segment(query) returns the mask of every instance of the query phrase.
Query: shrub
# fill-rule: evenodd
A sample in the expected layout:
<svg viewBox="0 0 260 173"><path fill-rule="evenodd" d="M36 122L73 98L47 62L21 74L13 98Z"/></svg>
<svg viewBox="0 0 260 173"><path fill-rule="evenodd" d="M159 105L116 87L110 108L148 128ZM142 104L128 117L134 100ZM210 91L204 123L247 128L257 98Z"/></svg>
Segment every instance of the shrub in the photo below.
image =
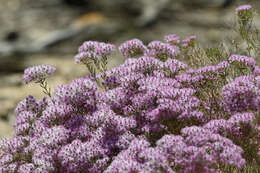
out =
<svg viewBox="0 0 260 173"><path fill-rule="evenodd" d="M17 116L14 126L14 136L11 140L3 139L0 145L0 172L40 173L47 172L93 172L118 173L141 172L145 173L156 172L182 173L195 172L223 172L245 171L249 169L259 169L260 159L260 72L254 58L235 54L227 56L216 48L208 49L204 52L196 47L195 35L182 40L176 35L172 34L165 37L166 43L159 41L153 41L146 46L138 39L129 40L119 46L119 50L127 59L124 63L107 71L106 66L110 53L116 49L114 45L100 42L88 41L81 46L78 53L75 57L75 62L86 65L91 74L73 81L69 84L60 85L54 88L53 93L47 87L46 78L55 71L54 67L42 65L25 69L24 79L25 83L34 81L40 84L47 96L38 101L29 96L19 103L14 111ZM240 34L249 33L245 29L252 17L252 8L248 6L243 6L236 9L241 30ZM195 66L201 64L199 58L212 63L199 67ZM197 57L187 62L180 60L184 57ZM249 46L257 46L246 37ZM253 52L250 47L247 53ZM249 168L250 163L254 166Z"/></svg>

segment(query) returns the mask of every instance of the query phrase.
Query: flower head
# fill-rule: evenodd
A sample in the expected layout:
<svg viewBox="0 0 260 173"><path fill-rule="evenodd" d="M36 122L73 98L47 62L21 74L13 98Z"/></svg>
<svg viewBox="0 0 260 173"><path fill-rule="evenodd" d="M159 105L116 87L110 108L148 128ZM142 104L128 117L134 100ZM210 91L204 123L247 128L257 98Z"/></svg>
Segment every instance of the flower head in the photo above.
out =
<svg viewBox="0 0 260 173"><path fill-rule="evenodd" d="M242 5L236 8L236 12L238 12L248 10L252 8L252 6L248 4L246 5Z"/></svg>
<svg viewBox="0 0 260 173"><path fill-rule="evenodd" d="M52 74L53 74L56 69L55 67L47 65L40 65L36 66L30 67L26 69L25 69L24 73L23 80L26 84L32 81L36 81L44 79L48 77Z"/></svg>
<svg viewBox="0 0 260 173"><path fill-rule="evenodd" d="M105 42L90 41L86 41L80 46L78 50L78 54L74 57L75 63L78 64L81 62L83 63L87 63L90 59L94 60L98 60L102 59L102 58L110 55L112 51L116 50L115 49L115 46L111 44L103 43Z"/></svg>
<svg viewBox="0 0 260 173"><path fill-rule="evenodd" d="M131 39L133 40L129 40L123 43L119 46L119 50L123 56L128 58L133 57L135 57L137 55L141 55L139 54L143 55L147 48L146 47L141 40L137 39Z"/></svg>
<svg viewBox="0 0 260 173"><path fill-rule="evenodd" d="M251 5L242 5L236 8L236 12L238 17L238 23L242 26L244 26L248 24L251 19L252 21L253 16L253 12L252 7Z"/></svg>
<svg viewBox="0 0 260 173"><path fill-rule="evenodd" d="M180 39L179 36L178 36L175 34L168 34L170 35L166 35L164 38L165 41L170 44L174 44L175 45L180 43Z"/></svg>
<svg viewBox="0 0 260 173"><path fill-rule="evenodd" d="M174 58L179 52L179 50L177 46L166 43L164 43L160 41L153 41L149 43L147 47L148 47L148 51L146 53L147 56L151 56L159 59L164 62L169 58Z"/></svg>

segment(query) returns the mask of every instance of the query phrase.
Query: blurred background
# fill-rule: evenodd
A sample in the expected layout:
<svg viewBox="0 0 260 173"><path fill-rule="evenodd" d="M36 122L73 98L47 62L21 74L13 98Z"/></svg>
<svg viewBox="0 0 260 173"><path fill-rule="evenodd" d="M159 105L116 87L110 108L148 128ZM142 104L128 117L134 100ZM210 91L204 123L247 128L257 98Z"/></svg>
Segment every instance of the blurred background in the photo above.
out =
<svg viewBox="0 0 260 173"><path fill-rule="evenodd" d="M0 114L0 138L5 137L10 137L12 134L12 126L15 120L14 109L19 101L23 100L27 95L32 95L38 99L44 96L39 86L33 83L25 86L22 82L23 70L27 67L35 65L44 64L56 66L57 70L54 76L47 80L51 88L60 84L69 83L72 79L80 77L88 74L88 70L83 66L74 64L73 56L77 53L77 49L85 40L94 40L113 43L118 46L120 43L133 38L139 38L146 44L153 40L163 40L164 35L175 33L183 38L192 35L197 35L197 42L204 48L219 44L223 41L229 41L237 37L236 33L231 29L235 22L235 9L237 5L249 3L258 11L260 8L260 2L257 0L245 1L247 0L36 0L0 0ZM126 60L116 51L109 61L108 68L118 65ZM258 15L255 18L256 26L260 28L260 19Z"/></svg>

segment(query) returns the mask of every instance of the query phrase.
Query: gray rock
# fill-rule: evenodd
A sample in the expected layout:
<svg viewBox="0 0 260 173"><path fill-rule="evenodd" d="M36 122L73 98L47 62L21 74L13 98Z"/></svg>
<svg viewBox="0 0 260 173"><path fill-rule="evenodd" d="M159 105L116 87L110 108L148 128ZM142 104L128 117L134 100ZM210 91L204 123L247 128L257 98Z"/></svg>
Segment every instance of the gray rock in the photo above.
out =
<svg viewBox="0 0 260 173"><path fill-rule="evenodd" d="M229 5L234 1L236 0L183 0L183 3L187 5L195 6L200 7L208 7L212 8L223 7Z"/></svg>
<svg viewBox="0 0 260 173"><path fill-rule="evenodd" d="M156 19L161 11L170 3L170 0L143 0L139 1L141 2L143 9L142 7L142 11L141 15L137 18L136 23L137 26L145 26Z"/></svg>

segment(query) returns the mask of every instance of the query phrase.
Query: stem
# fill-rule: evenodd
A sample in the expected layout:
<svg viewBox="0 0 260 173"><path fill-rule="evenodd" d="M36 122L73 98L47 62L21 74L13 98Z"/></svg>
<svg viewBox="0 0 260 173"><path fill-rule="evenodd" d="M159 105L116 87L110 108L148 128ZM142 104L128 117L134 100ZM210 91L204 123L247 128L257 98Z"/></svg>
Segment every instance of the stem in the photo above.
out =
<svg viewBox="0 0 260 173"><path fill-rule="evenodd" d="M104 90L104 88L101 84L99 80L97 79L96 75L96 71L94 67L92 66L91 66L90 62L89 64L85 64L89 71L94 77L94 80L98 86L98 87L102 89L103 88ZM96 63L95 64L97 67Z"/></svg>
<svg viewBox="0 0 260 173"><path fill-rule="evenodd" d="M43 93L44 93L50 97L51 97L51 90L52 89L48 88L48 86L47 82L44 77L43 79L41 79L35 82L35 83L39 83L41 88L43 89Z"/></svg>

